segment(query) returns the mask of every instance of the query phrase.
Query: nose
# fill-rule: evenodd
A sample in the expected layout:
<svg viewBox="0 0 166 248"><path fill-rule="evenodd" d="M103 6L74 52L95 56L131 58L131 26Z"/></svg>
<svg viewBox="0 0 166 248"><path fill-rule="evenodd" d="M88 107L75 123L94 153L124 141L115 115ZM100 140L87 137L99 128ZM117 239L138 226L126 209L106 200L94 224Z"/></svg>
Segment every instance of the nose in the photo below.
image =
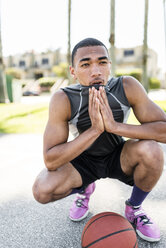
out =
<svg viewBox="0 0 166 248"><path fill-rule="evenodd" d="M100 76L101 75L101 71L99 65L92 65L91 70L91 76L93 77Z"/></svg>

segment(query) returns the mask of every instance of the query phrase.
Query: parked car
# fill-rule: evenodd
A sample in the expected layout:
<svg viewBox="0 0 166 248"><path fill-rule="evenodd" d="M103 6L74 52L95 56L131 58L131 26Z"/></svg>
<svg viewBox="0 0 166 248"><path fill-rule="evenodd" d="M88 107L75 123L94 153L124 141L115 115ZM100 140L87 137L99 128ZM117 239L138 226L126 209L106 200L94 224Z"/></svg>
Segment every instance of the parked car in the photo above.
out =
<svg viewBox="0 0 166 248"><path fill-rule="evenodd" d="M39 96L39 93L34 91L25 91L24 93L23 91L23 96Z"/></svg>

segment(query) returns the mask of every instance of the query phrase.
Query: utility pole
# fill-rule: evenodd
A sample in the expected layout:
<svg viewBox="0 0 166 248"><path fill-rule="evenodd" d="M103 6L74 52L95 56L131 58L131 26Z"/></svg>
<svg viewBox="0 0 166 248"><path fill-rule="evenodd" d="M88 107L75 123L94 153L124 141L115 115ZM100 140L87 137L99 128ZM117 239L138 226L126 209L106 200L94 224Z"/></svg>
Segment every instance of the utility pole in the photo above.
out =
<svg viewBox="0 0 166 248"><path fill-rule="evenodd" d="M3 59L2 52L2 48L1 33L1 15L0 17L0 103L5 103L7 100L7 96L6 83L4 71ZM1 8L0 10L0 16L1 14Z"/></svg>
<svg viewBox="0 0 166 248"><path fill-rule="evenodd" d="M115 76L115 0L109 0L111 1L110 4L111 19L110 30L110 36L109 41L111 46L110 47L110 55L112 64L111 69L111 75L114 76Z"/></svg>
<svg viewBox="0 0 166 248"><path fill-rule="evenodd" d="M144 33L143 48L143 52L142 67L143 67L142 80L143 85L147 92L148 92L148 84L147 67L148 52L147 37L148 21L148 12L149 4L149 0L145 0L145 7L144 24Z"/></svg>

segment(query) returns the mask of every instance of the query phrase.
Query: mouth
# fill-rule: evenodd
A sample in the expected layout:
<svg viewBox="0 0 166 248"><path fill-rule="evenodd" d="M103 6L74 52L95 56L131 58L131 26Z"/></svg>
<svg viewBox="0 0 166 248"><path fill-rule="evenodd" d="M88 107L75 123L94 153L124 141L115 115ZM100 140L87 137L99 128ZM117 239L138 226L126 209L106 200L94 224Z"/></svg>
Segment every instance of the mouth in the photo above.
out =
<svg viewBox="0 0 166 248"><path fill-rule="evenodd" d="M104 85L104 80L96 80L91 82L91 86L96 85Z"/></svg>

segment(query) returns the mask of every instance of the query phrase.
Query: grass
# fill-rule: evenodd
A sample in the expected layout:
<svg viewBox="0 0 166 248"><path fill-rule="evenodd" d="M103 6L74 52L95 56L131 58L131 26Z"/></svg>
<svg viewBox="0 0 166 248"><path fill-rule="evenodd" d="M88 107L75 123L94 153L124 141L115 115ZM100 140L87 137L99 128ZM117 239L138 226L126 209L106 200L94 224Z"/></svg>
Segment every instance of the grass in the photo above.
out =
<svg viewBox="0 0 166 248"><path fill-rule="evenodd" d="M33 104L34 105L26 104L22 104L11 103L7 104L0 104L0 133L43 133L47 122L48 116L48 105L47 103ZM139 123L136 119L132 111L128 119L128 123L135 124L139 124ZM162 109L166 112L166 101L155 101Z"/></svg>
<svg viewBox="0 0 166 248"><path fill-rule="evenodd" d="M44 130L48 117L48 104L45 103L39 104L28 105L24 104L8 103L10 104L0 104L0 133L42 133Z"/></svg>
<svg viewBox="0 0 166 248"><path fill-rule="evenodd" d="M132 124L141 124L139 122L134 115L133 111L132 110L129 116L128 121L127 123ZM153 101L159 106L166 112L166 101Z"/></svg>

